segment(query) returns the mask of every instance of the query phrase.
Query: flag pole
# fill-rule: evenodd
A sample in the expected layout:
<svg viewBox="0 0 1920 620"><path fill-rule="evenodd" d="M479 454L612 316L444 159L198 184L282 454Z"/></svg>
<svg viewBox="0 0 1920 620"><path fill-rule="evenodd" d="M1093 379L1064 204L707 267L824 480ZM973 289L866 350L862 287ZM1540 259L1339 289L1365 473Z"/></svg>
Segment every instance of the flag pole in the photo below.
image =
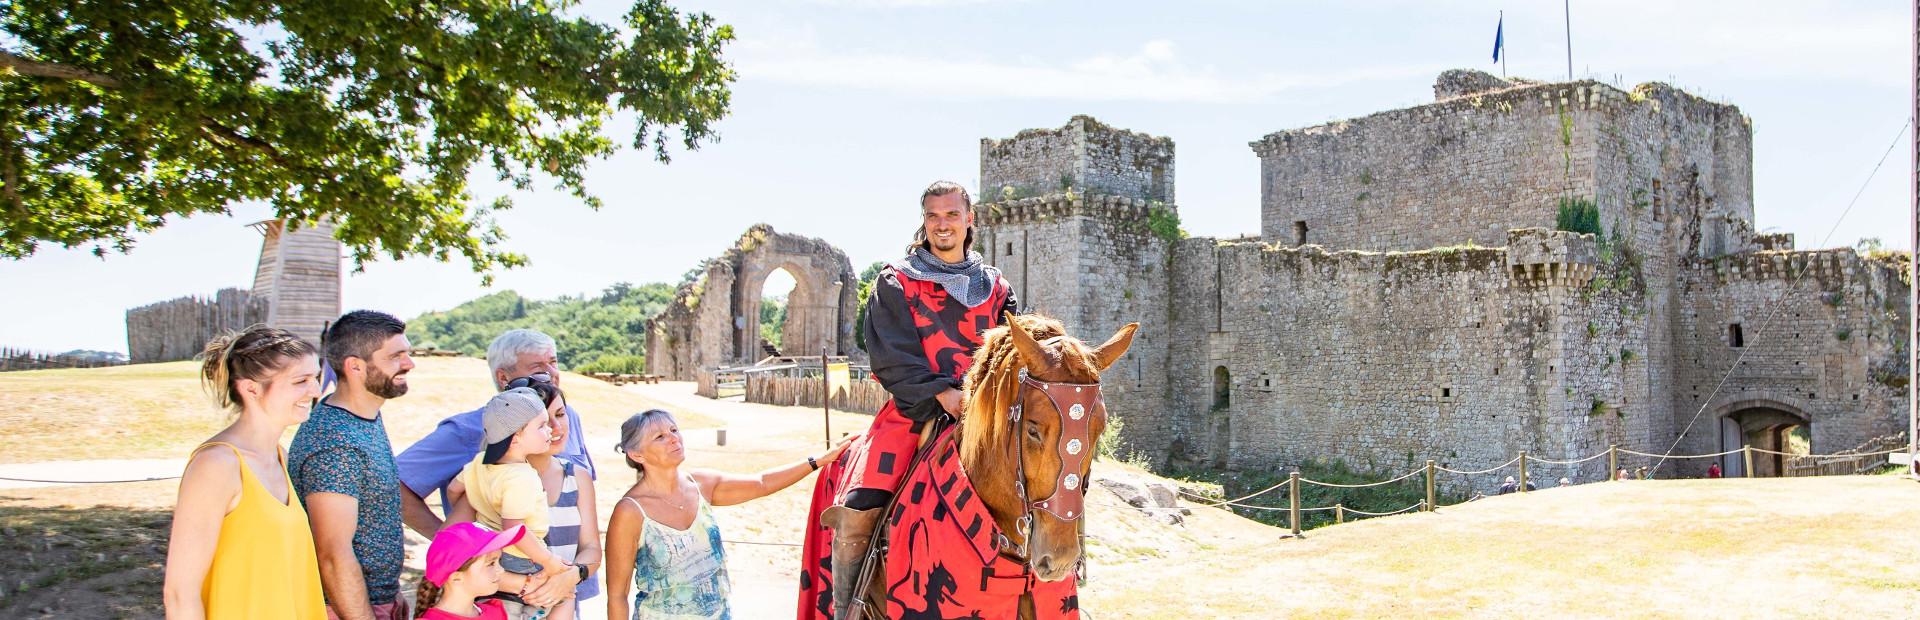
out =
<svg viewBox="0 0 1920 620"><path fill-rule="evenodd" d="M1574 80L1571 59L1570 8L1570 0L1563 0L1563 14L1565 18L1567 42L1567 52L1569 81Z"/></svg>
<svg viewBox="0 0 1920 620"><path fill-rule="evenodd" d="M1502 68L1502 78L1507 78L1507 59L1508 53L1505 53L1503 37L1504 11L1501 9L1499 21L1501 25L1501 31L1500 35L1502 39L1500 42L1502 48L1500 57ZM1915 1L1920 3L1920 0Z"/></svg>

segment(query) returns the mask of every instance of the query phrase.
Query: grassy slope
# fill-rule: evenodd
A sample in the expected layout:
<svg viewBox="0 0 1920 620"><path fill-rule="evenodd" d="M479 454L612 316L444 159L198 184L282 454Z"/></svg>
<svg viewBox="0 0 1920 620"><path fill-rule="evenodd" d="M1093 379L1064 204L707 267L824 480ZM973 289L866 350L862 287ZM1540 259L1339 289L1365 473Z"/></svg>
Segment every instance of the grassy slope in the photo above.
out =
<svg viewBox="0 0 1920 620"><path fill-rule="evenodd" d="M0 373L0 428L6 429L7 441L0 443L0 463L67 460L185 457L189 449L226 425L226 415L215 409L200 388L192 361L104 368ZM445 416L478 408L492 395L484 360L470 358L421 358L409 376L411 392L385 406L386 425L396 447L402 447L427 433ZM584 417L589 438L615 438L625 414L661 406L658 402L588 377L568 374L561 380L573 408L594 414ZM686 428L712 426L712 421L689 412L679 417Z"/></svg>

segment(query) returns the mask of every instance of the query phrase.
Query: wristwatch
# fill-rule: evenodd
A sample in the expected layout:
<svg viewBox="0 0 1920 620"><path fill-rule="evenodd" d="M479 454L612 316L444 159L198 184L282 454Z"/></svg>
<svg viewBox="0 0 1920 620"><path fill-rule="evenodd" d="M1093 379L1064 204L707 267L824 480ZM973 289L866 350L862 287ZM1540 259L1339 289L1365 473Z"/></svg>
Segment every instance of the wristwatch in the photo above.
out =
<svg viewBox="0 0 1920 620"><path fill-rule="evenodd" d="M812 469L812 470L816 471L820 468L815 458L816 457L808 456L806 460Z"/></svg>
<svg viewBox="0 0 1920 620"><path fill-rule="evenodd" d="M581 582L586 582L589 578L589 568L585 563L576 565Z"/></svg>

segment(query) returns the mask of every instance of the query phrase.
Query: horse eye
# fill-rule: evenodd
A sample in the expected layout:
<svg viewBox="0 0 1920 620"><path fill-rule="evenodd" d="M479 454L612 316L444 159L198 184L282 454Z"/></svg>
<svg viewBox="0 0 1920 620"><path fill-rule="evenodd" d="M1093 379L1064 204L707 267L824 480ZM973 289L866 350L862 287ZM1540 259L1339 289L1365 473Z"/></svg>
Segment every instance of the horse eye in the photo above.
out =
<svg viewBox="0 0 1920 620"><path fill-rule="evenodd" d="M1042 441L1043 438L1037 426L1033 425L1028 425L1027 432L1028 437L1031 441L1038 442Z"/></svg>

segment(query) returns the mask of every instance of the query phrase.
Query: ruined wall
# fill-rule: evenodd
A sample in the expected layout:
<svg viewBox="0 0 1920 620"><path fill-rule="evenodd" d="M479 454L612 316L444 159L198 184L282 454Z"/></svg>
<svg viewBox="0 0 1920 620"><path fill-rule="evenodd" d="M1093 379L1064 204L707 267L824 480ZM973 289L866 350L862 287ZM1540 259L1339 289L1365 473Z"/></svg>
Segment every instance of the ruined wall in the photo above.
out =
<svg viewBox="0 0 1920 620"><path fill-rule="evenodd" d="M980 203L1038 196L1070 190L1083 194L1103 194L1137 198L1169 204L1174 203L1174 148L1171 139L1113 128L1081 114L1058 129L1030 129L1008 139L982 139L980 148L981 166Z"/></svg>
<svg viewBox="0 0 1920 620"><path fill-rule="evenodd" d="M789 295L788 317L782 333L783 343L793 355L817 355L824 346L833 355L846 355L861 363L866 357L854 344L857 278L846 255L823 240L780 233L764 223L754 225L721 255L707 261L701 277L680 287L666 310L648 321L646 340L649 372L675 380L694 380L702 370L749 364L762 358L758 309L765 280L774 270L786 269L796 283Z"/></svg>

